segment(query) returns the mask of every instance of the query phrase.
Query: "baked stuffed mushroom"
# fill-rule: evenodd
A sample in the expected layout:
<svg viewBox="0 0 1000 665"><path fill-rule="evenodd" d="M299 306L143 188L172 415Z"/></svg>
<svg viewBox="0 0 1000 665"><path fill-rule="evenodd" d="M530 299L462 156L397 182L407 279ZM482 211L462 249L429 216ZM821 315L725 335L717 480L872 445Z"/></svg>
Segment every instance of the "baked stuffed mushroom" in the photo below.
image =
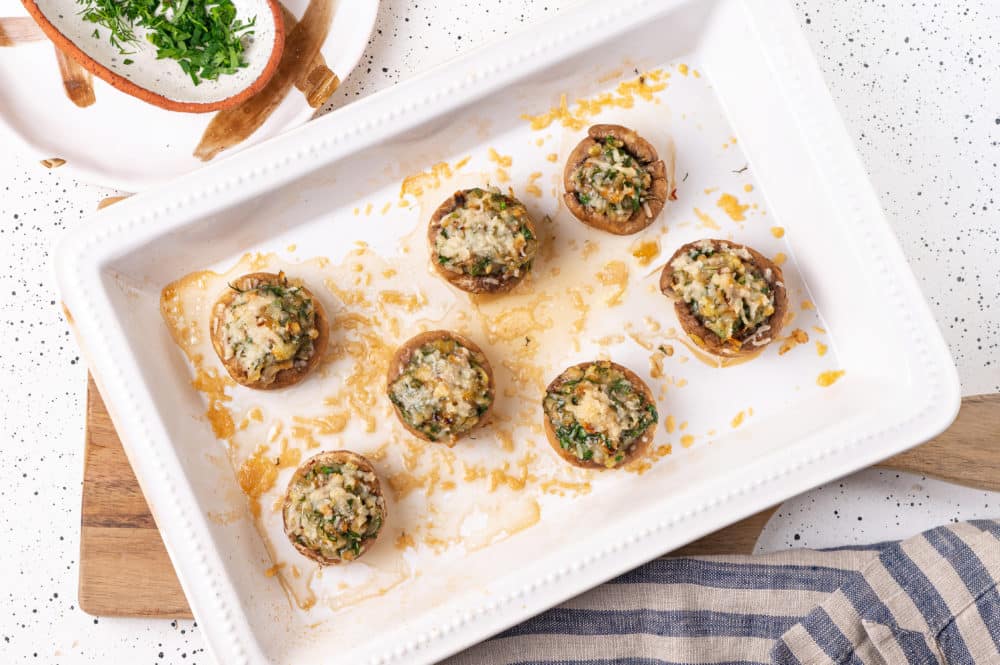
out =
<svg viewBox="0 0 1000 665"><path fill-rule="evenodd" d="M399 419L408 431L421 439L453 445L464 435L486 422L493 405L495 391L493 371L486 357L478 346L466 338L448 331L431 331L415 336L398 349L391 363L387 379L387 392Z"/></svg>
<svg viewBox="0 0 1000 665"><path fill-rule="evenodd" d="M322 306L309 290L297 280L289 280L283 272L278 274L259 272L245 275L230 283L228 292L219 299L213 308L210 326L210 333L214 349L233 379L244 386L257 389L273 389L292 385L302 380L318 363L326 349L328 338L328 321Z"/></svg>
<svg viewBox="0 0 1000 665"><path fill-rule="evenodd" d="M667 163L660 159L655 149L634 131L623 126L602 124L590 127L587 137L579 143L570 155L564 170L564 202L575 217L590 226L618 235L631 235L648 227L661 212L666 201L676 199L674 175L673 154L669 155Z"/></svg>
<svg viewBox="0 0 1000 665"><path fill-rule="evenodd" d="M682 327L698 346L715 355L723 357L737 357L755 355L780 334L787 310L787 297L781 268L752 248L724 240L705 239L684 245L673 256L661 273L660 286L662 292L674 301L676 312Z"/></svg>
<svg viewBox="0 0 1000 665"><path fill-rule="evenodd" d="M366 458L353 452L343 450L321 453L309 459L298 468L289 483L283 506L283 521L286 534L293 545L301 554L324 565L338 564L356 559L366 552L378 536L386 518L386 507L378 479L372 466Z"/></svg>
<svg viewBox="0 0 1000 665"><path fill-rule="evenodd" d="M505 195L495 188L473 188L457 192L438 207L431 219L428 228L428 243L434 267L445 279L458 288L471 293L495 293L508 291L518 284L530 270L538 248L537 234L534 225L524 205L512 196Z"/></svg>
<svg viewBox="0 0 1000 665"><path fill-rule="evenodd" d="M578 364L567 369L549 385L543 398L544 428L549 442L559 455L571 464L586 468L609 469L619 467L642 455L651 443L658 417L654 399L647 385L634 372L611 361L596 361Z"/></svg>

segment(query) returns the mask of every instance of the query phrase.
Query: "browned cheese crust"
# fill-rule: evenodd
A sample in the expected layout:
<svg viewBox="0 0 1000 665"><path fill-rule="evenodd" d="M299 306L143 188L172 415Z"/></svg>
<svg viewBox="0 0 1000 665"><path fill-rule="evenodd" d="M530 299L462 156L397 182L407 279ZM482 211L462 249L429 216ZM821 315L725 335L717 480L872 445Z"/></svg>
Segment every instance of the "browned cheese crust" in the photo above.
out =
<svg viewBox="0 0 1000 665"><path fill-rule="evenodd" d="M376 476L375 485L368 485L372 492L382 500L382 514L383 528L388 515L381 487L375 469L368 459L357 453L346 450L321 452L307 460L298 467L289 482L283 502L282 514L285 533L296 550L304 556L323 565L338 565L347 561L339 558L329 558L299 543L290 532L285 516L291 502L291 488L311 470L318 466L352 463L365 473L370 473ZM367 550L376 540L382 529L373 536L365 537L362 542Z"/></svg>
<svg viewBox="0 0 1000 665"><path fill-rule="evenodd" d="M543 409L543 426L548 441L555 452L568 463L581 468L603 470L608 470L608 467L590 460L582 460L570 451L563 448L549 418L545 414ZM646 454L654 438L656 427L656 421L648 426L641 436L633 443L622 461L612 468L621 468ZM640 377L628 368L613 362L609 362L611 367L621 372L628 380L644 397L648 404L656 404L655 400L649 387ZM569 370L575 368L585 369L597 361L590 361L577 364L567 368L554 380L546 387L546 394L559 388L563 381L563 375Z"/></svg>
<svg viewBox="0 0 1000 665"><path fill-rule="evenodd" d="M660 291L674 302L675 311L682 327L697 346L716 356L724 358L747 358L759 355L770 342L778 338L784 325L788 309L788 300L781 268L772 261L754 249L741 244L724 240L714 239L709 241L717 246L746 250L751 256L751 262L762 274L770 268L772 276L770 281L774 294L774 312L766 322L770 327L766 334L767 343L753 343L756 333L752 332L735 341L724 341L715 333L707 328L690 309L688 305L673 292L671 265L675 259L694 249L702 240L685 244L676 251L661 272L660 283Z"/></svg>
<svg viewBox="0 0 1000 665"><path fill-rule="evenodd" d="M564 203L575 217L589 226L617 235L632 235L646 228L653 223L663 209L666 200L676 200L676 186L672 148L666 163L660 159L652 145L631 129L619 125L601 124L589 127L588 136L578 144L569 156L564 171ZM601 146L601 142L610 136L624 143L624 148L645 168L652 178L652 184L646 200L649 208L648 214L644 206L638 207L625 222L615 220L580 203L577 197L573 175L579 166L585 162L590 155L591 148Z"/></svg>
<svg viewBox="0 0 1000 665"><path fill-rule="evenodd" d="M319 363L326 351L329 335L329 321L321 303L300 281L288 279L287 284L300 287L304 296L312 301L315 314L315 326L319 336L313 341L314 349L307 363L299 368L293 367L279 371L272 382L266 383L262 380L250 381L239 365L236 358L225 359L222 321L219 318L219 305L228 308L239 293L230 288L213 306L210 324L210 335L213 347L229 374L237 383L253 389L270 390L286 387L298 383L308 375ZM245 274L231 283L236 288L244 290L255 288L261 284L270 283L279 284L284 283L278 274L263 272Z"/></svg>
<svg viewBox="0 0 1000 665"><path fill-rule="evenodd" d="M495 384L494 373L486 355L479 346L462 335L446 330L436 330L418 334L399 347L393 357L388 369L386 389L388 393L396 380L403 374L415 351L427 344L439 340L452 340L479 356L488 378L488 390L490 402L485 412L481 414L475 426L443 442L450 446L454 445L458 440L488 423L492 415L495 401ZM390 399L396 416L405 429L414 436L426 441L435 442L432 437L409 424L396 404Z"/></svg>
<svg viewBox="0 0 1000 665"><path fill-rule="evenodd" d="M435 210L428 225L427 238L432 265L437 273L454 286L466 292L475 294L490 293L507 293L524 279L529 271L525 269L516 275L507 274L499 276L487 275L476 276L446 269L436 258L436 243L442 228L442 220L448 215L465 204L466 196L472 189L458 191L446 200ZM538 238L537 230L530 216L526 214L522 221L534 238ZM498 193L511 207L517 206L524 208L523 204L514 197Z"/></svg>

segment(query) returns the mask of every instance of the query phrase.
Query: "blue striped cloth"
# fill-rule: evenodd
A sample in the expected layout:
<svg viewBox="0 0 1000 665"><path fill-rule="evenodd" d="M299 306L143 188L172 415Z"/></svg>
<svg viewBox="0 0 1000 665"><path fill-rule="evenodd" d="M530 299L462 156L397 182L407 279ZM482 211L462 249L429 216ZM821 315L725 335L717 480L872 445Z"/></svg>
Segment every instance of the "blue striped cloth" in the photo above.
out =
<svg viewBox="0 0 1000 665"><path fill-rule="evenodd" d="M925 665L1000 664L1000 521L975 521L942 526L905 541L821 551L795 550L759 556L724 556L658 559L509 630L446 661L448 665L497 664L540 665L709 665Z"/></svg>

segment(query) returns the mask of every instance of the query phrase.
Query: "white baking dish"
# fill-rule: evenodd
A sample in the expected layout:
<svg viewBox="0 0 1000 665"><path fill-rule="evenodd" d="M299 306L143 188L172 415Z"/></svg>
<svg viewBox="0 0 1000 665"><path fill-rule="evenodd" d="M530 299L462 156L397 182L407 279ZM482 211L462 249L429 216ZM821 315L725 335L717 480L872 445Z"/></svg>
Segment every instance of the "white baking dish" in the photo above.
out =
<svg viewBox="0 0 1000 665"><path fill-rule="evenodd" d="M469 55L176 182L113 206L61 243L55 263L65 305L214 656L222 663L427 662L442 658L651 558L803 490L863 467L932 437L952 422L959 404L959 385L948 352L884 218L787 3L768 0L587 3L530 32ZM426 196L443 200L449 185L498 175L488 149L512 156L511 185L536 214L552 214L562 239L600 241L602 259L621 254L631 273L624 305L595 310L574 343L548 340L553 352L541 360L550 379L560 367L602 352L651 379L648 350L630 339L611 339L647 314L658 326L676 326L671 307L651 290L655 268L682 243L705 235L723 235L790 258L785 267L797 318L788 329L801 325L830 348L824 357L804 346L779 357L776 347L744 366L716 369L672 357L670 384L660 385L660 412L688 421L699 437L690 448L680 445L682 433L659 429L658 442L675 445L645 473L584 474L589 494L544 495L534 487L539 522L468 550L449 546L438 556L424 546L396 555L390 538L381 539L382 556L406 567L405 581L346 609L297 609L265 569L272 565L261 534L287 565L271 519L255 530L231 470L204 417L205 401L191 386L191 368L171 340L158 309L162 287L193 270L231 268L246 251L275 252L281 265L294 271L297 261L324 256L337 263L358 239L408 270L421 242L401 254L399 238L419 233L427 207L396 202L402 177L470 155L466 170ZM664 147L670 134L677 144L680 197L657 223L662 257L644 271L627 255L633 239L615 240L576 224L555 202L561 160L583 132L555 123L538 132L519 116L547 111L565 92L571 101L612 88L633 69L670 71L669 87L656 98L594 116L593 122L623 120ZM268 397L230 389L233 410L261 403L269 414L314 409L323 381L336 381L336 365L324 376ZM412 285L433 300L424 320L468 303L418 269ZM515 452L533 451L536 475L569 473L524 427L516 432ZM454 452L484 464L510 458L487 429L480 440ZM743 223L730 222L714 204L724 190L759 205ZM358 427L320 441L369 453L381 442ZM320 606L362 570L360 562L325 574ZM431 499L417 490L389 512L397 530ZM847 373L830 388L817 387L818 372L838 368ZM468 501L481 501L488 491L474 481L456 489ZM698 228L694 209L710 210L720 230ZM541 197L525 196L529 174L538 171ZM399 464L391 445L383 465ZM772 226L788 231L779 241L769 230ZM320 294L337 316L334 297Z"/></svg>

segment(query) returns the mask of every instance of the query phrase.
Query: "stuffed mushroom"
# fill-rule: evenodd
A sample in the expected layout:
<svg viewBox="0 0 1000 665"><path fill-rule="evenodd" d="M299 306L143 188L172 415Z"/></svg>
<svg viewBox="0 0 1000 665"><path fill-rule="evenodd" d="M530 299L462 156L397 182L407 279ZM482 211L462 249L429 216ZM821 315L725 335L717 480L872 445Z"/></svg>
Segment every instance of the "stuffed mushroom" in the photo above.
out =
<svg viewBox="0 0 1000 665"><path fill-rule="evenodd" d="M642 455L649 448L659 417L651 391L641 378L627 368L609 361L595 361L582 363L568 368L549 385L543 399L544 427L548 440L557 453L570 464L586 468L609 469L620 467Z"/></svg>
<svg viewBox="0 0 1000 665"><path fill-rule="evenodd" d="M283 521L286 534L293 545L301 554L324 565L337 564L354 560L363 555L377 538L386 518L386 508L380 485L373 467L366 458L353 452L343 450L321 453L309 459L298 468L289 483L283 505Z"/></svg>
<svg viewBox="0 0 1000 665"><path fill-rule="evenodd" d="M273 389L292 385L302 380L318 363L325 351L328 339L328 321L322 306L309 290L298 281L289 279L283 274L258 272L245 275L229 284L229 290L214 304L210 325L210 334L214 349L230 375L236 382L254 389Z"/></svg>
<svg viewBox="0 0 1000 665"><path fill-rule="evenodd" d="M665 161L661 160L652 145L632 130L619 125L593 125L588 131L588 137L581 141L571 153L564 170L564 202L572 214L587 225L618 235L631 235L648 227L661 212L666 201L676 199L673 151Z"/></svg>
<svg viewBox="0 0 1000 665"><path fill-rule="evenodd" d="M739 357L755 355L780 334L787 310L787 296L781 268L752 248L724 240L706 239L683 245L672 257L661 273L660 286L662 292L674 301L676 312L682 327L698 346L719 357Z"/></svg>
<svg viewBox="0 0 1000 665"><path fill-rule="evenodd" d="M530 270L538 248L537 233L533 222L523 204L512 196L503 194L496 188L473 188L457 192L437 209L431 218L428 229L429 250L435 269L449 282L458 288L471 293L496 293L509 291L523 279Z"/></svg>
<svg viewBox="0 0 1000 665"><path fill-rule="evenodd" d="M399 419L408 431L421 439L453 445L463 436L485 423L492 409L495 392L493 371L483 351L470 340L449 331L432 331L415 336L398 349L391 363L387 380L387 392Z"/></svg>

